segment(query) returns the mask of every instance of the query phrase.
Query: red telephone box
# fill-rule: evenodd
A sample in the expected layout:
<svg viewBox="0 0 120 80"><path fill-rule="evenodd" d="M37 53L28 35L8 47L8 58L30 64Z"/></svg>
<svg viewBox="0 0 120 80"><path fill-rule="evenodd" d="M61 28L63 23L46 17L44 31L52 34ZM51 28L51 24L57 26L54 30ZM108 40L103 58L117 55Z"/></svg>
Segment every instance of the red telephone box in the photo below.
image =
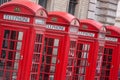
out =
<svg viewBox="0 0 120 80"><path fill-rule="evenodd" d="M44 9L40 6L26 0L22 0L17 1L15 0L4 4L1 6L0 7L0 80L35 80L39 78L38 76L40 64L40 60L41 56L42 48L43 41L46 22L47 14L46 10Z"/></svg>
<svg viewBox="0 0 120 80"><path fill-rule="evenodd" d="M48 15L46 30L44 44L44 50L42 56L42 64L40 72L40 78L41 76L40 80L65 80L66 70L67 61L69 49L70 45L70 40L73 40L73 41L71 41L71 44L74 45L75 45L74 41L78 41L77 40L77 33L79 25L79 20L73 16L65 12L49 12Z"/></svg>
<svg viewBox="0 0 120 80"><path fill-rule="evenodd" d="M74 71L72 76L74 76L69 80L94 80L94 77L96 69L96 65L97 59L99 48L101 48L101 46L104 46L105 31L106 31L105 27L100 23L93 20L89 20L87 19L85 20L80 20L80 25L78 35L79 36L76 50L76 54L74 55L76 55L74 59L74 66L73 64L74 68L73 69Z"/></svg>
<svg viewBox="0 0 120 80"><path fill-rule="evenodd" d="M96 80L117 80L118 76L118 72L119 62L118 57L119 59L120 49L120 28L113 26L107 26L106 29L105 45L102 57L101 65L100 70L100 76L99 74L100 78L98 79Z"/></svg>

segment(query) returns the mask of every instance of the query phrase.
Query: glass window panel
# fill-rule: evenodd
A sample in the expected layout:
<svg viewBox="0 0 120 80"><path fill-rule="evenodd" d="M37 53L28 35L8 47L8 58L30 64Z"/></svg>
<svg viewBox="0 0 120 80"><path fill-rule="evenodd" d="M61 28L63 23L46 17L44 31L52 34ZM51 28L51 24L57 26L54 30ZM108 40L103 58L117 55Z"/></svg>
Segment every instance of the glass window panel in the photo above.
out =
<svg viewBox="0 0 120 80"><path fill-rule="evenodd" d="M1 58L5 58L6 56L6 52L7 51L3 50L2 49Z"/></svg>
<svg viewBox="0 0 120 80"><path fill-rule="evenodd" d="M2 46L2 48L8 48L8 40L4 40Z"/></svg>
<svg viewBox="0 0 120 80"><path fill-rule="evenodd" d="M107 56L105 54L103 57L103 61L106 61L107 60Z"/></svg>
<svg viewBox="0 0 120 80"><path fill-rule="evenodd" d="M19 32L18 35L18 40L22 40L23 38L23 32Z"/></svg>
<svg viewBox="0 0 120 80"><path fill-rule="evenodd" d="M14 41L10 41L10 46L8 47L12 50L14 50L15 46L15 42Z"/></svg>
<svg viewBox="0 0 120 80"><path fill-rule="evenodd" d="M54 75L51 75L49 76L50 80L54 80Z"/></svg>
<svg viewBox="0 0 120 80"><path fill-rule="evenodd" d="M83 52L83 58L88 58L88 53L87 52Z"/></svg>
<svg viewBox="0 0 120 80"><path fill-rule="evenodd" d="M70 50L69 53L69 57L73 57L74 55L74 50Z"/></svg>
<svg viewBox="0 0 120 80"><path fill-rule="evenodd" d="M52 48L53 49L52 47L48 47L47 50L47 54L52 55L52 50L53 52Z"/></svg>
<svg viewBox="0 0 120 80"><path fill-rule="evenodd" d="M14 70L18 70L19 63L18 62L14 62Z"/></svg>
<svg viewBox="0 0 120 80"><path fill-rule="evenodd" d="M101 75L104 76L105 76L106 70L102 69L101 71Z"/></svg>
<svg viewBox="0 0 120 80"><path fill-rule="evenodd" d="M57 55L58 53L58 48L53 48L53 55Z"/></svg>
<svg viewBox="0 0 120 80"><path fill-rule="evenodd" d="M9 37L13 40L15 40L17 35L16 36L16 31L11 31L11 37Z"/></svg>
<svg viewBox="0 0 120 80"><path fill-rule="evenodd" d="M81 66L86 66L86 60L81 60Z"/></svg>
<svg viewBox="0 0 120 80"><path fill-rule="evenodd" d="M17 78L17 74L18 73L14 72L12 74L12 80L16 80Z"/></svg>
<svg viewBox="0 0 120 80"><path fill-rule="evenodd" d="M54 42L54 39L53 38L49 38L48 42L48 46L53 46Z"/></svg>
<svg viewBox="0 0 120 80"><path fill-rule="evenodd" d="M49 74L44 74L44 80L49 80Z"/></svg>
<svg viewBox="0 0 120 80"><path fill-rule="evenodd" d="M16 52L15 59L15 60L19 60L20 58L20 52Z"/></svg>
<svg viewBox="0 0 120 80"><path fill-rule="evenodd" d="M46 65L45 68L45 72L49 73L50 71L50 65Z"/></svg>
<svg viewBox="0 0 120 80"><path fill-rule="evenodd" d="M113 49L109 49L109 55L112 55L113 51Z"/></svg>
<svg viewBox="0 0 120 80"><path fill-rule="evenodd" d="M56 57L52 57L52 63L55 64L56 64Z"/></svg>
<svg viewBox="0 0 120 80"><path fill-rule="evenodd" d="M73 59L69 58L68 62L68 66L72 66L73 64Z"/></svg>
<svg viewBox="0 0 120 80"><path fill-rule="evenodd" d="M112 62L112 56L108 56L108 62Z"/></svg>
<svg viewBox="0 0 120 80"><path fill-rule="evenodd" d="M13 66L12 65L12 61L7 61L6 67L7 69L11 69Z"/></svg>
<svg viewBox="0 0 120 80"><path fill-rule="evenodd" d="M32 60L34 62L39 62L40 58L40 54L34 54Z"/></svg>
<svg viewBox="0 0 120 80"><path fill-rule="evenodd" d="M11 78L10 73L10 72L7 71L5 77L4 76L5 80L10 80L10 76Z"/></svg>
<svg viewBox="0 0 120 80"><path fill-rule="evenodd" d="M37 74L31 74L31 76L30 80L37 80Z"/></svg>
<svg viewBox="0 0 120 80"><path fill-rule="evenodd" d="M85 80L85 77L83 76L79 76L79 80Z"/></svg>
<svg viewBox="0 0 120 80"><path fill-rule="evenodd" d="M4 38L7 39L9 38L10 32L9 30L5 30L4 34Z"/></svg>
<svg viewBox="0 0 120 80"><path fill-rule="evenodd" d="M32 64L32 72L37 72L38 70L39 64Z"/></svg>
<svg viewBox="0 0 120 80"><path fill-rule="evenodd" d="M53 73L55 72L55 66L51 66L50 68L50 72Z"/></svg>
<svg viewBox="0 0 120 80"><path fill-rule="evenodd" d="M84 50L87 51L89 51L90 46L87 44L84 45Z"/></svg>
<svg viewBox="0 0 120 80"><path fill-rule="evenodd" d="M17 50L21 50L22 43L21 42L17 42Z"/></svg>
<svg viewBox="0 0 120 80"><path fill-rule="evenodd" d="M50 64L51 62L51 56L46 56L46 63Z"/></svg>
<svg viewBox="0 0 120 80"><path fill-rule="evenodd" d="M107 70L106 72L106 76L109 76L110 74L110 70Z"/></svg>
<svg viewBox="0 0 120 80"><path fill-rule="evenodd" d="M106 64L107 66L106 62L102 62L102 68L106 68Z"/></svg>
<svg viewBox="0 0 120 80"><path fill-rule="evenodd" d="M0 70L0 78L3 77L4 71L2 70Z"/></svg>
<svg viewBox="0 0 120 80"><path fill-rule="evenodd" d="M59 44L59 39L55 39L54 42L54 46L58 46Z"/></svg>
<svg viewBox="0 0 120 80"><path fill-rule="evenodd" d="M85 74L86 70L86 68L85 67L81 67L81 74Z"/></svg>
<svg viewBox="0 0 120 80"><path fill-rule="evenodd" d="M107 64L106 68L109 69L111 68L111 63L107 63Z"/></svg>

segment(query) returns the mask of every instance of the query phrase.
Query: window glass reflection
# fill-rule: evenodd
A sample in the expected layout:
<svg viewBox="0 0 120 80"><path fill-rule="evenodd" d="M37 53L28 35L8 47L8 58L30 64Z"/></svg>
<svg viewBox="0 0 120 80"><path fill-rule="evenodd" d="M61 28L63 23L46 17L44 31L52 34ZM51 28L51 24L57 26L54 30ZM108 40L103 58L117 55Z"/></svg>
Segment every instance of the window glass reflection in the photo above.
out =
<svg viewBox="0 0 120 80"><path fill-rule="evenodd" d="M18 40L22 40L23 38L23 32L19 32L18 35Z"/></svg>
<svg viewBox="0 0 120 80"><path fill-rule="evenodd" d="M17 50L21 50L22 43L21 42L17 42Z"/></svg>
<svg viewBox="0 0 120 80"><path fill-rule="evenodd" d="M54 42L54 46L58 46L59 44L59 39L55 39Z"/></svg>

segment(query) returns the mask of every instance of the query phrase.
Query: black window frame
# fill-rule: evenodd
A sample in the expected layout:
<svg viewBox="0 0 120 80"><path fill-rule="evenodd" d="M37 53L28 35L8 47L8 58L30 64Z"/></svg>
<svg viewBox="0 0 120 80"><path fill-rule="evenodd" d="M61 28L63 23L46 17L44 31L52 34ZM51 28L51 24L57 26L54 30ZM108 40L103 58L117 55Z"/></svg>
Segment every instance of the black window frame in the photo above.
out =
<svg viewBox="0 0 120 80"><path fill-rule="evenodd" d="M70 0L69 3L68 13L72 14L73 16L75 14L75 10L77 3L78 5L78 0Z"/></svg>
<svg viewBox="0 0 120 80"><path fill-rule="evenodd" d="M38 4L45 8L47 7L47 4L48 0L39 0Z"/></svg>

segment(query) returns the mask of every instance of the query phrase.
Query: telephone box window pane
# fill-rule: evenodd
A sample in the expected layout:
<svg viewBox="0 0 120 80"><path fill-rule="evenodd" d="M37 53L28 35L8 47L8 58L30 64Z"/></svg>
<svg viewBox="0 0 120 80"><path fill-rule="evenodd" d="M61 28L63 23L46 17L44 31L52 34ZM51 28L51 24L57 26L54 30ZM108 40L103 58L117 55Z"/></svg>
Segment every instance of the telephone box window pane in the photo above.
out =
<svg viewBox="0 0 120 80"><path fill-rule="evenodd" d="M14 70L18 70L19 63L18 62L14 62Z"/></svg>
<svg viewBox="0 0 120 80"><path fill-rule="evenodd" d="M17 50L21 50L22 43L21 42L17 42Z"/></svg>
<svg viewBox="0 0 120 80"><path fill-rule="evenodd" d="M4 71L3 70L0 70L0 79L1 77L2 75L3 77Z"/></svg>
<svg viewBox="0 0 120 80"><path fill-rule="evenodd" d="M50 72L53 73L55 72L55 66L51 66L50 68Z"/></svg>
<svg viewBox="0 0 120 80"><path fill-rule="evenodd" d="M13 50L14 50L15 46L15 42L14 41L10 41L10 49Z"/></svg>
<svg viewBox="0 0 120 80"><path fill-rule="evenodd" d="M39 62L40 58L40 54L34 54L32 60L34 62Z"/></svg>
<svg viewBox="0 0 120 80"><path fill-rule="evenodd" d="M81 80L85 80L84 77L85 76L82 76L78 79Z"/></svg>
<svg viewBox="0 0 120 80"><path fill-rule="evenodd" d="M52 63L55 64L56 64L56 57L52 57Z"/></svg>
<svg viewBox="0 0 120 80"><path fill-rule="evenodd" d="M4 38L7 39L9 38L10 32L9 30L5 30L4 34Z"/></svg>
<svg viewBox="0 0 120 80"><path fill-rule="evenodd" d="M6 73L5 80L10 80L10 72L7 71Z"/></svg>
<svg viewBox="0 0 120 80"><path fill-rule="evenodd" d="M108 56L108 62L111 62L112 60L112 56Z"/></svg>
<svg viewBox="0 0 120 80"><path fill-rule="evenodd" d="M6 52L7 51L3 50L2 49L1 58L5 58L6 56Z"/></svg>
<svg viewBox="0 0 120 80"><path fill-rule="evenodd" d="M13 72L12 76L12 80L16 80L17 78L17 73L15 72Z"/></svg>
<svg viewBox="0 0 120 80"><path fill-rule="evenodd" d="M8 40L4 40L3 43L2 47L4 48L8 48Z"/></svg>
<svg viewBox="0 0 120 80"><path fill-rule="evenodd" d="M53 46L54 42L54 39L53 38L49 38L48 45L49 46Z"/></svg>
<svg viewBox="0 0 120 80"><path fill-rule="evenodd" d="M46 63L50 64L51 62L51 56L46 56Z"/></svg>
<svg viewBox="0 0 120 80"><path fill-rule="evenodd" d="M52 48L53 49L52 47L48 47L47 55L48 53L48 55L52 55L52 50L53 52Z"/></svg>
<svg viewBox="0 0 120 80"><path fill-rule="evenodd" d="M54 44L54 46L58 46L59 44L59 39L55 39Z"/></svg>
<svg viewBox="0 0 120 80"><path fill-rule="evenodd" d="M54 75L51 75L49 76L50 80L54 80Z"/></svg>
<svg viewBox="0 0 120 80"><path fill-rule="evenodd" d="M20 58L20 52L16 52L15 56L15 60L19 60Z"/></svg>
<svg viewBox="0 0 120 80"><path fill-rule="evenodd" d="M11 39L14 40L15 40L17 35L16 32L17 31L11 31Z"/></svg>
<svg viewBox="0 0 120 80"><path fill-rule="evenodd" d="M44 80L49 80L49 75L48 74L44 74Z"/></svg>
<svg viewBox="0 0 120 80"><path fill-rule="evenodd" d="M38 70L38 66L40 65L36 64L32 64L32 72L37 72Z"/></svg>
<svg viewBox="0 0 120 80"><path fill-rule="evenodd" d="M12 61L7 61L6 66L7 69L12 69L13 65L12 67Z"/></svg>
<svg viewBox="0 0 120 80"><path fill-rule="evenodd" d="M36 80L37 78L37 74L31 74L31 80Z"/></svg>
<svg viewBox="0 0 120 80"><path fill-rule="evenodd" d="M49 73L50 71L50 65L46 65L45 68L45 72Z"/></svg>
<svg viewBox="0 0 120 80"><path fill-rule="evenodd" d="M57 55L58 53L58 48L53 48L53 55Z"/></svg>
<svg viewBox="0 0 120 80"><path fill-rule="evenodd" d="M22 40L23 38L23 32L19 32L18 35L18 40Z"/></svg>

